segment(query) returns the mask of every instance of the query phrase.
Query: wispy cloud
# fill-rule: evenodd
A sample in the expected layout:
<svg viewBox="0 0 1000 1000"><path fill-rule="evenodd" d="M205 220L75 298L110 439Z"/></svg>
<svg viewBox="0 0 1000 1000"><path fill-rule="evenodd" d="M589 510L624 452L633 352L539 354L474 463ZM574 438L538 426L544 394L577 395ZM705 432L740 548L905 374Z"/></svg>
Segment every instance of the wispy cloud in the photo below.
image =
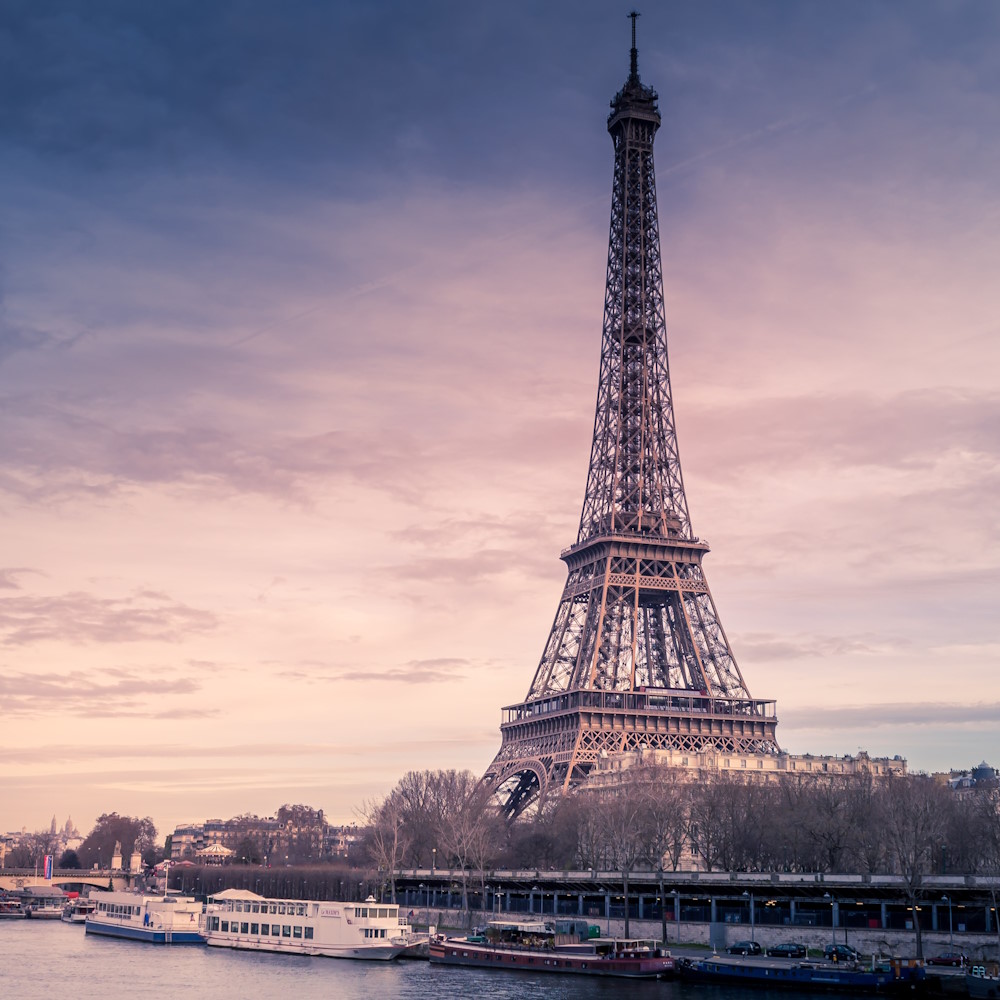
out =
<svg viewBox="0 0 1000 1000"><path fill-rule="evenodd" d="M949 452L963 455L970 470L984 476L994 475L1000 454L1000 393L939 388L882 395L855 392L804 397L762 398L691 406L685 418L694 426L697 443L697 466L703 476L739 478L752 469L754 475L792 467L804 469L868 467L875 466L903 471L936 468ZM977 469L973 462L980 455L986 462Z"/></svg>
<svg viewBox="0 0 1000 1000"><path fill-rule="evenodd" d="M144 641L178 642L187 635L208 633L218 626L218 617L211 612L194 608L172 600L164 593L141 591L126 597L106 598L83 592L72 592L54 596L28 595L0 598L0 645L20 646L49 641L56 641L74 644L139 642Z"/></svg>
<svg viewBox="0 0 1000 1000"><path fill-rule="evenodd" d="M470 663L462 658L433 658L421 660L412 660L395 667L373 667L369 668L347 667L330 670L289 669L280 672L280 676L307 682L334 683L347 681L374 682L391 682L412 685L433 684L451 681L463 677Z"/></svg>
<svg viewBox="0 0 1000 1000"><path fill-rule="evenodd" d="M2 305L0 305L0 364L15 353L32 350L45 346L51 342L51 336L43 331L24 327L14 326L4 319L2 313Z"/></svg>
<svg viewBox="0 0 1000 1000"><path fill-rule="evenodd" d="M905 638L881 636L875 634L834 636L808 635L789 633L741 633L733 637L742 658L751 661L772 661L849 656L870 656L903 651L913 648L913 641Z"/></svg>
<svg viewBox="0 0 1000 1000"><path fill-rule="evenodd" d="M794 730L823 729L840 729L932 726L936 729L967 726L976 727L1000 725L1000 702L949 703L945 702L901 702L894 703L791 707L782 712L783 728Z"/></svg>
<svg viewBox="0 0 1000 1000"><path fill-rule="evenodd" d="M34 574L41 575L40 571L22 567L12 567L8 568L0 568L0 589L7 589L18 590L22 589L19 580L20 577Z"/></svg>
<svg viewBox="0 0 1000 1000"><path fill-rule="evenodd" d="M59 673L6 673L0 677L0 709L7 716L69 715L90 718L115 718L124 717L158 719L203 718L217 713L201 706L164 704L160 699L175 696L192 696L201 689L197 680L190 677L167 677L121 668L103 670L101 680L95 680L91 674L78 671Z"/></svg>

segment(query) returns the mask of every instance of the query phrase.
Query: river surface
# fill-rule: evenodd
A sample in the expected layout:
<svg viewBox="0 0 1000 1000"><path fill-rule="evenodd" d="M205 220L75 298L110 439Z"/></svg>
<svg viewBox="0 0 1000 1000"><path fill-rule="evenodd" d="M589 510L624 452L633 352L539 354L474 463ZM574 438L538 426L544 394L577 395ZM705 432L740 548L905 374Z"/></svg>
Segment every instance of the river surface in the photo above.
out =
<svg viewBox="0 0 1000 1000"><path fill-rule="evenodd" d="M425 961L366 962L233 951L196 945L163 946L86 935L83 926L54 921L0 920L0 999L5 1000L145 1000L150 997L171 1000L442 1000L471 997L481 1000L709 1000L802 1000L803 994L779 994L666 982L587 978L582 976L437 967Z"/></svg>

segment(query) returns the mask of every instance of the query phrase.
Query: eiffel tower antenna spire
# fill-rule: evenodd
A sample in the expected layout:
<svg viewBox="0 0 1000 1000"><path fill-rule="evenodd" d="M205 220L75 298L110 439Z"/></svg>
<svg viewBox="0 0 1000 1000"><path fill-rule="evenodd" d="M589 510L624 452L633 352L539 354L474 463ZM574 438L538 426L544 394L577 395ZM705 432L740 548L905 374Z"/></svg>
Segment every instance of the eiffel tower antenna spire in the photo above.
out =
<svg viewBox="0 0 1000 1000"><path fill-rule="evenodd" d="M576 542L560 554L569 572L547 642L524 702L503 708L501 748L483 779L495 789L507 817L514 817L548 789L565 790L584 781L601 757L643 748L699 753L709 750L738 754L777 754L775 703L752 698L725 635L701 563L710 546L693 533L680 465L669 372L652 143L661 122L655 91L639 81L633 10L630 76L612 101L607 127L615 150L600 371L590 461Z"/></svg>
<svg viewBox="0 0 1000 1000"><path fill-rule="evenodd" d="M637 53L636 40L636 20L641 14L633 9L627 16L632 20L632 43L630 57L630 81L638 81Z"/></svg>

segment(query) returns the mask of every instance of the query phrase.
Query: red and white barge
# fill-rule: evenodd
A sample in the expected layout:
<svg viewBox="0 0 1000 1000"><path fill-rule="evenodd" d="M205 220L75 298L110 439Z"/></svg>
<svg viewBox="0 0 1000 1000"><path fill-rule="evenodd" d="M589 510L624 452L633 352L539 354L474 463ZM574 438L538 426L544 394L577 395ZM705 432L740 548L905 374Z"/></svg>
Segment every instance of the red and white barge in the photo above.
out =
<svg viewBox="0 0 1000 1000"><path fill-rule="evenodd" d="M491 921L482 933L466 937L436 938L428 945L431 963L512 971L544 972L626 978L661 978L671 976L674 970L674 958L654 941L638 939L583 938L570 934L558 934L551 923L540 921Z"/></svg>

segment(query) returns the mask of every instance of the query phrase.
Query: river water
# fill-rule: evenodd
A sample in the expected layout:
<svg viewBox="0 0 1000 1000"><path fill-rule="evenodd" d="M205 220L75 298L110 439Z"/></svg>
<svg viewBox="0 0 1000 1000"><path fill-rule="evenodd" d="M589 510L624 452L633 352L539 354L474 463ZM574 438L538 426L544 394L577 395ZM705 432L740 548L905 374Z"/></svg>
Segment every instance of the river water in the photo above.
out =
<svg viewBox="0 0 1000 1000"><path fill-rule="evenodd" d="M422 961L371 962L240 952L195 945L161 946L85 935L83 926L54 921L0 920L0 999L7 1000L139 1000L150 998L169 1000L442 1000L475 996L476 1000L739 1000L768 1000L768 993L665 982L635 981L441 967ZM781 993L781 1000L794 1000L795 994Z"/></svg>

